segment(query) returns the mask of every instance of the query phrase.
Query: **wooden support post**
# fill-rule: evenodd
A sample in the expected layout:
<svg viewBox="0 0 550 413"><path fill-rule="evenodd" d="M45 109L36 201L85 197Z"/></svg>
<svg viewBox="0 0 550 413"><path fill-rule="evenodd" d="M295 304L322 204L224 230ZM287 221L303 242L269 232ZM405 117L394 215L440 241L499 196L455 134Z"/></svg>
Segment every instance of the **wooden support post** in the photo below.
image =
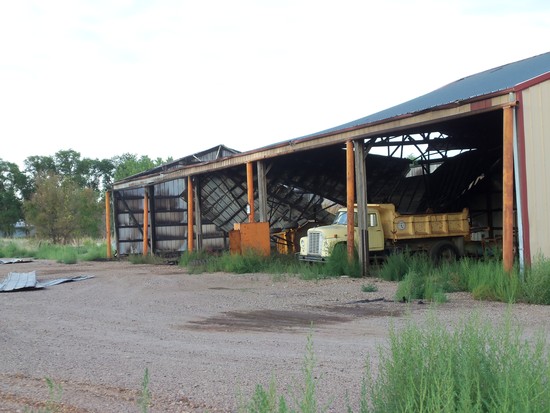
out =
<svg viewBox="0 0 550 413"><path fill-rule="evenodd" d="M510 273L513 267L514 256L513 253L513 208L514 186L514 178L513 173L514 169L513 158L513 128L514 106L508 106L503 109L503 202L503 267L505 272Z"/></svg>
<svg viewBox="0 0 550 413"><path fill-rule="evenodd" d="M358 216L358 252L361 269L361 274L364 278L369 275L369 267L370 261L369 250L368 227L367 183L366 164L365 147L362 139L358 141L354 141L355 158L356 192Z"/></svg>
<svg viewBox="0 0 550 413"><path fill-rule="evenodd" d="M259 210L259 216L260 222L267 222L268 220L267 190L267 185L266 172L265 165L263 161L258 161L257 164L258 186Z"/></svg>
<svg viewBox="0 0 550 413"><path fill-rule="evenodd" d="M143 212L143 254L145 257L148 253L148 228L149 224L148 222L149 214L149 210L148 189L144 188Z"/></svg>
<svg viewBox="0 0 550 413"><path fill-rule="evenodd" d="M187 249L188 253L193 252L193 240L194 236L193 227L193 223L194 219L193 214L193 204L194 206L193 197L193 186L192 177L188 176L187 188L188 192L187 201L187 223L188 227L187 236Z"/></svg>
<svg viewBox="0 0 550 413"><path fill-rule="evenodd" d="M347 194L347 246L348 260L351 264L353 260L354 252L354 225L355 193L354 172L355 174L354 165L353 141L346 141L346 172L347 182L346 186Z"/></svg>
<svg viewBox="0 0 550 413"><path fill-rule="evenodd" d="M105 195L105 208L106 236L107 252L106 250L107 259L112 259L111 233L111 222L110 217L111 219L110 202L110 192L106 190Z"/></svg>
<svg viewBox="0 0 550 413"><path fill-rule="evenodd" d="M255 222L254 211L254 187L253 180L254 182L253 169L253 165L251 161L246 164L247 177L247 181L248 201L249 211L248 216L249 222Z"/></svg>

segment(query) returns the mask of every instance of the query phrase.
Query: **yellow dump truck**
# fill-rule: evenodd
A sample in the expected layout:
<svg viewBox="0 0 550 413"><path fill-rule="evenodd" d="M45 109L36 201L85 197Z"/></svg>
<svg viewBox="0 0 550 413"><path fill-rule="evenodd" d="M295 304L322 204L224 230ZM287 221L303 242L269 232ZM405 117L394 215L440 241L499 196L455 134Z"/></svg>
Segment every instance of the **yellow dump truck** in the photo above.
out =
<svg viewBox="0 0 550 413"><path fill-rule="evenodd" d="M398 250L423 251L436 261L455 258L463 255L465 242L469 240L470 234L469 214L468 209L454 213L434 213L403 215L396 212L394 204L368 204L368 233L369 251L378 254L383 254ZM309 229L306 237L300 238L300 248L299 259L306 261L324 261L329 257L335 247L347 245L347 209L343 208L338 211L333 224ZM357 226L357 210L355 210L355 241L357 246L358 235Z"/></svg>

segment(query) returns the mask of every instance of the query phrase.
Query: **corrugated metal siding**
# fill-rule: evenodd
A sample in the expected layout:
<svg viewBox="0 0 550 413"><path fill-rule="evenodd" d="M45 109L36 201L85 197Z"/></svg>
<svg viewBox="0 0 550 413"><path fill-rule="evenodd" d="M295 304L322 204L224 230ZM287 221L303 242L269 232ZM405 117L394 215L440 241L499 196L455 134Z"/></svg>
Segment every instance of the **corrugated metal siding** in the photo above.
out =
<svg viewBox="0 0 550 413"><path fill-rule="evenodd" d="M179 179L154 185L155 234L156 238L155 252L165 252L182 251L186 249L187 244L186 240L187 234L187 204L183 197L183 195L187 189L185 179Z"/></svg>
<svg viewBox="0 0 550 413"><path fill-rule="evenodd" d="M525 157L527 181L528 211L529 217L531 253L533 257L539 252L550 258L550 225L548 214L550 207L550 87L550 80L542 83L526 89L523 93L525 141Z"/></svg>

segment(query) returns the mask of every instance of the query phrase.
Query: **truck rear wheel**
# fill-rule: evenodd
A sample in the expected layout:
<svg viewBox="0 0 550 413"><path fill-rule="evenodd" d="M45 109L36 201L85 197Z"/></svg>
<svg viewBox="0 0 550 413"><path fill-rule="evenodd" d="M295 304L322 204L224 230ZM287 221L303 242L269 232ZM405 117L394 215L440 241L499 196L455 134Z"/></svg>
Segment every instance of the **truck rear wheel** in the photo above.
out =
<svg viewBox="0 0 550 413"><path fill-rule="evenodd" d="M430 257L434 263L438 264L445 262L454 262L460 255L458 248L450 241L444 240L436 243L431 247L430 252Z"/></svg>

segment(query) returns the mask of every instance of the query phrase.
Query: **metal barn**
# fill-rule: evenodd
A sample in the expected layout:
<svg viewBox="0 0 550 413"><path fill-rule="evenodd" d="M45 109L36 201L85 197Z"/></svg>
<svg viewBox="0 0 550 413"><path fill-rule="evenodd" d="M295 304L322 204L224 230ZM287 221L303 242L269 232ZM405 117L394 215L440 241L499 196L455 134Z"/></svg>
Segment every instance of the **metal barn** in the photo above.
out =
<svg viewBox="0 0 550 413"><path fill-rule="evenodd" d="M550 151L550 52L465 77L427 94L388 109L324 131L243 153L219 146L115 183L112 190L114 220L117 248L123 254L142 251L145 244L155 253L176 253L189 249L189 233L198 248L227 249L227 234L236 223L252 219L269 223L272 234L284 228L299 228L328 222L332 218L326 207L332 204L348 205L356 201L361 215L367 203L394 203L400 212L458 211L465 207L470 208L472 224L484 240L502 243L505 267L510 267L515 255L527 266L539 254L550 256L550 224L547 212L550 206L550 165L544 162ZM366 230L360 222L360 245L366 245ZM351 168L354 180L352 186L347 179ZM194 207L188 210L188 200L195 198ZM368 253L359 249L362 261Z"/></svg>

